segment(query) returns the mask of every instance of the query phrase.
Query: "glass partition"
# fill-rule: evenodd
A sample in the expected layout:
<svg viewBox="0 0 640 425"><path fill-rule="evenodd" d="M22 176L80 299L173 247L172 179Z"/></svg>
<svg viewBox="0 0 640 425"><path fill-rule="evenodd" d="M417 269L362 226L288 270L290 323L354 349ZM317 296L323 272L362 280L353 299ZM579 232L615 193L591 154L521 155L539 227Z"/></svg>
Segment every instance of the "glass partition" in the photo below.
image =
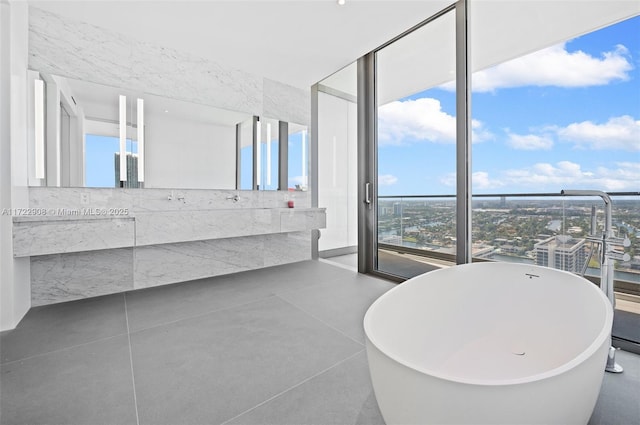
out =
<svg viewBox="0 0 640 425"><path fill-rule="evenodd" d="M325 257L355 253L357 249L357 170L358 166L357 149L357 63L353 63L318 83L318 205L327 209L327 227L322 229L318 245L321 256ZM307 185L306 180L300 183Z"/></svg>
<svg viewBox="0 0 640 425"><path fill-rule="evenodd" d="M376 54L377 122L377 224L378 230L377 271L403 278L408 278L435 268L432 264L425 264L422 258L397 254L393 246L430 250L454 258L456 251L456 166L455 10L451 10L380 50Z"/></svg>

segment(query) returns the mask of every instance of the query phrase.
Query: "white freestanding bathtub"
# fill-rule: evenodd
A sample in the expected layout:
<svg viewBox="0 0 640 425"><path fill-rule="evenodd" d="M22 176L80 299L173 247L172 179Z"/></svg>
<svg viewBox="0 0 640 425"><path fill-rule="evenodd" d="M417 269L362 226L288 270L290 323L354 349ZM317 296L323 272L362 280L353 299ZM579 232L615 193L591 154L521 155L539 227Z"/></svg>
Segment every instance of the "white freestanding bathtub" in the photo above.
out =
<svg viewBox="0 0 640 425"><path fill-rule="evenodd" d="M610 344L613 310L606 296L594 285L583 278L570 273L537 266L503 263L473 263L430 272L411 279L387 292L371 305L364 318L367 353L375 395L385 421L392 424L587 424L599 394Z"/></svg>

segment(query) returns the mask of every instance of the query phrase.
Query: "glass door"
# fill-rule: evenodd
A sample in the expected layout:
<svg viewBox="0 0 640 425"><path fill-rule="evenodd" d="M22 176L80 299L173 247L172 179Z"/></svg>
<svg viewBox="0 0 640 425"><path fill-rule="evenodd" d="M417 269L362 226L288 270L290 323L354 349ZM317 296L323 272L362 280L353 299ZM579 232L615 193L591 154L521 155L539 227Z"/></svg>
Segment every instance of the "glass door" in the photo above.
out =
<svg viewBox="0 0 640 425"><path fill-rule="evenodd" d="M373 192L376 196L376 228L375 271L402 279L415 276L455 262L456 250L456 66L456 10L452 7L424 25L377 51L375 55L377 133L376 152L377 183Z"/></svg>

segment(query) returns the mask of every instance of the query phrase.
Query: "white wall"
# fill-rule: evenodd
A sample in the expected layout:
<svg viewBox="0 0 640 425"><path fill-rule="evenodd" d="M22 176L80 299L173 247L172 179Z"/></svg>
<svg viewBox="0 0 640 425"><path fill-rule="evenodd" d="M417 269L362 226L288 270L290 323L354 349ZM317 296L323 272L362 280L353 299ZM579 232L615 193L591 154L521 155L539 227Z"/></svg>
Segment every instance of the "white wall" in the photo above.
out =
<svg viewBox="0 0 640 425"><path fill-rule="evenodd" d="M199 122L189 121L183 118L175 119L160 115L145 117L145 188L235 189L236 179L236 126L221 126Z"/></svg>
<svg viewBox="0 0 640 425"><path fill-rule="evenodd" d="M325 207L327 219L326 229L321 230L321 237L319 241L319 250L323 251L357 246L357 111L355 103L321 92L318 95L318 199L319 207Z"/></svg>
<svg viewBox="0 0 640 425"><path fill-rule="evenodd" d="M28 49L28 9L26 3L18 2L9 3L4 0L0 2L0 138L0 207L3 211L0 215L0 330L13 329L30 307L30 259L13 259L12 232L12 209L28 207L28 127L27 112L28 80L27 71Z"/></svg>

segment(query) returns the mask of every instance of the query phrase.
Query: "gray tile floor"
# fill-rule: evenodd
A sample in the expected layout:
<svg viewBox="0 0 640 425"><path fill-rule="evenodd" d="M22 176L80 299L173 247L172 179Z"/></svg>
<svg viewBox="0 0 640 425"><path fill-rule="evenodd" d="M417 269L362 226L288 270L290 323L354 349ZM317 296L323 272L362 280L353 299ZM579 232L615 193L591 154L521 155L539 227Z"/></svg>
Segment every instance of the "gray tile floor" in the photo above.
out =
<svg viewBox="0 0 640 425"><path fill-rule="evenodd" d="M255 271L32 309L15 330L0 333L0 424L383 424L370 384L361 323L367 307L394 284L357 274L348 267L325 260L298 263ZM590 424L640 424L640 356L620 351L618 360L627 368L623 375L608 375Z"/></svg>

